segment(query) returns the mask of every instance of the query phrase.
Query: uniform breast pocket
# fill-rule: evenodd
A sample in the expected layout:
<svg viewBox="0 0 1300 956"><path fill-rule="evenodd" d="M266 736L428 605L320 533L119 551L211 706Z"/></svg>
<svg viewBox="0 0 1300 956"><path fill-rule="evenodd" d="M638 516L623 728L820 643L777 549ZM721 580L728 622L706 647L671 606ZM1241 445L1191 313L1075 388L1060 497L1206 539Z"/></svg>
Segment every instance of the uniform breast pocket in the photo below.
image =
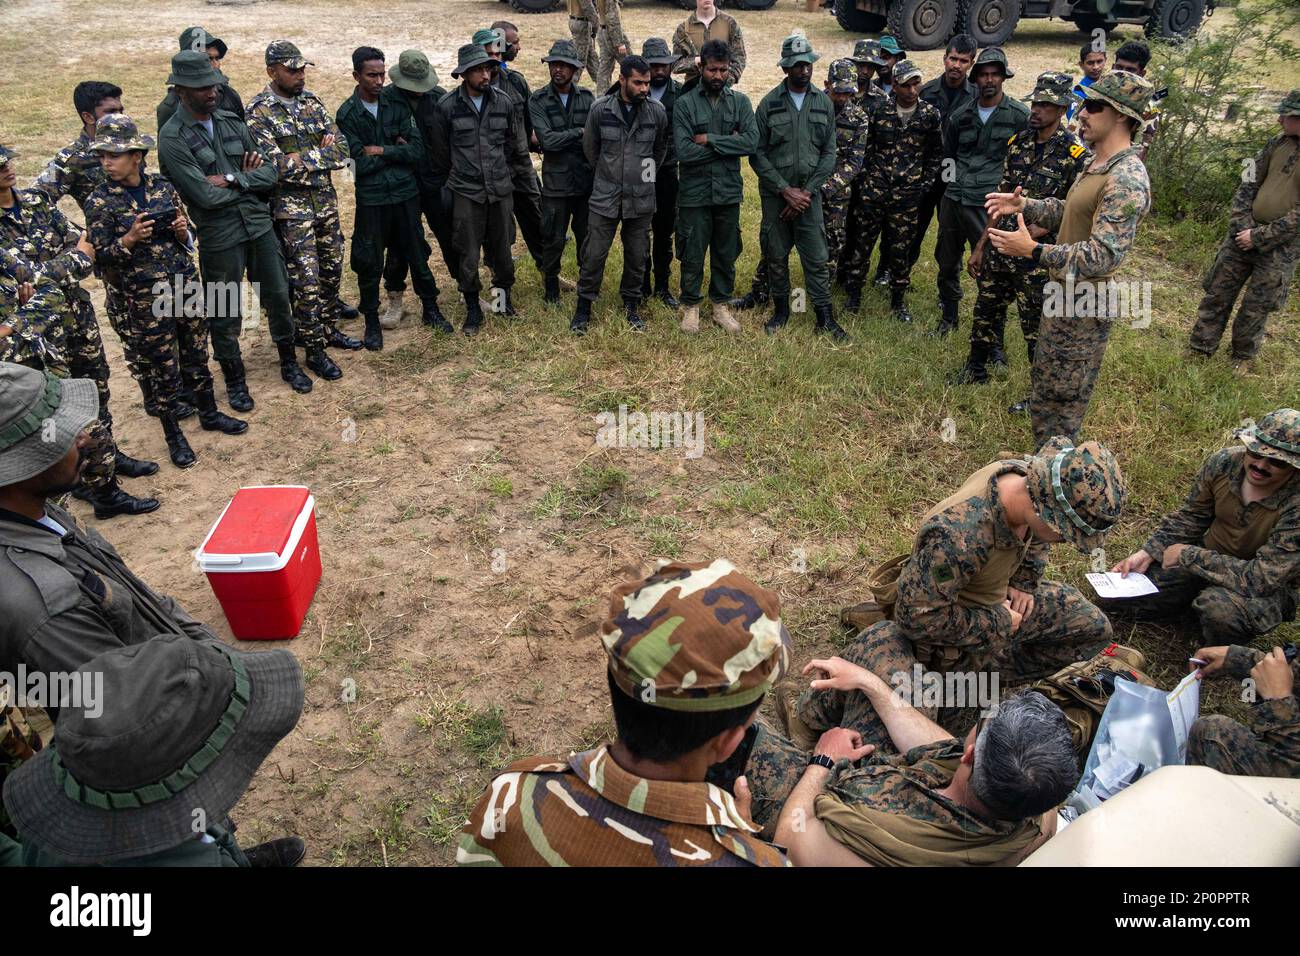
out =
<svg viewBox="0 0 1300 956"><path fill-rule="evenodd" d="M199 149L194 154L195 160L200 167L206 169L213 167L216 163L216 154L213 149L205 145Z"/></svg>
<svg viewBox="0 0 1300 956"><path fill-rule="evenodd" d="M244 145L240 139L235 138L222 140L222 148L227 157L237 164L242 163L242 158L245 152Z"/></svg>
<svg viewBox="0 0 1300 956"><path fill-rule="evenodd" d="M780 115L769 118L768 133L769 142L773 145L781 145L790 143L793 137L793 124L789 117Z"/></svg>
<svg viewBox="0 0 1300 956"><path fill-rule="evenodd" d="M469 117L453 119L452 124L452 142L454 146L465 148L473 146L477 135L477 121Z"/></svg>
<svg viewBox="0 0 1300 956"><path fill-rule="evenodd" d="M619 124L615 123L602 123L600 126L600 137L603 142L611 143L621 140L622 136L622 131Z"/></svg>

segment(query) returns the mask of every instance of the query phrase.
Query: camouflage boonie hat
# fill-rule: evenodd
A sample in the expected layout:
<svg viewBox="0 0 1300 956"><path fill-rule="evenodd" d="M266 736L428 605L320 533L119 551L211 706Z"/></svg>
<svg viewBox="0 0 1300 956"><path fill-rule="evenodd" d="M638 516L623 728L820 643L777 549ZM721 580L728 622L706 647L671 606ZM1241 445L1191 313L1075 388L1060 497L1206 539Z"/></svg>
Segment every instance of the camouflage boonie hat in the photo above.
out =
<svg viewBox="0 0 1300 956"><path fill-rule="evenodd" d="M397 64L390 68L388 72L393 85L400 89L421 94L426 93L438 86L438 77L427 57L422 51L412 49L402 51Z"/></svg>
<svg viewBox="0 0 1300 956"><path fill-rule="evenodd" d="M1068 439L1059 436L1050 440L1028 464L1027 487L1034 510L1040 519L1083 553L1088 554L1103 543L1106 534L1119 518L1126 495L1126 486L1117 461L1109 450L1096 441L1087 441L1075 447Z"/></svg>
<svg viewBox="0 0 1300 956"><path fill-rule="evenodd" d="M841 58L832 62L828 68L827 82L832 91L843 93L856 93L858 89L857 71L855 62L848 58Z"/></svg>
<svg viewBox="0 0 1300 956"><path fill-rule="evenodd" d="M178 41L180 50L192 50L206 54L206 49L212 45L217 48L219 58L225 58L228 49L224 41L209 34L203 27L194 26L185 29L179 36Z"/></svg>
<svg viewBox="0 0 1300 956"><path fill-rule="evenodd" d="M1285 115L1300 116L1300 89L1296 89L1291 91L1283 100L1279 106L1278 110L1280 115Z"/></svg>
<svg viewBox="0 0 1300 956"><path fill-rule="evenodd" d="M101 117L96 126L96 136L89 146L90 150L99 152L120 153L136 150L148 151L154 148L156 144L153 137L140 133L136 124L128 115L121 113L110 113Z"/></svg>
<svg viewBox="0 0 1300 956"><path fill-rule="evenodd" d="M648 64L672 64L676 62L676 58L672 54L667 41L659 37L650 37L644 41L641 54Z"/></svg>
<svg viewBox="0 0 1300 956"><path fill-rule="evenodd" d="M1257 455L1274 459L1300 469L1300 411L1288 407L1268 413L1257 423L1236 433L1236 437L1242 441L1247 450Z"/></svg>
<svg viewBox="0 0 1300 956"><path fill-rule="evenodd" d="M874 39L862 39L855 43L853 53L850 59L856 64L870 64L876 66L885 66L885 61L881 55L881 46L879 41Z"/></svg>
<svg viewBox="0 0 1300 956"><path fill-rule="evenodd" d="M276 40L267 46L265 54L265 65L281 64L291 69L297 69L315 65L314 63L305 59L296 45L287 40Z"/></svg>
<svg viewBox="0 0 1300 956"><path fill-rule="evenodd" d="M3 145L0 145L0 165L6 165L12 160L16 158L18 154L14 151Z"/></svg>
<svg viewBox="0 0 1300 956"><path fill-rule="evenodd" d="M800 34L795 34L786 37L782 42L781 55L778 65L783 68L788 68L800 63L813 63L821 57L814 50L808 38Z"/></svg>
<svg viewBox="0 0 1300 956"><path fill-rule="evenodd" d="M920 69L911 59L902 59L895 64L892 76L892 86L908 83L913 79L919 79L923 76Z"/></svg>
<svg viewBox="0 0 1300 956"><path fill-rule="evenodd" d="M1044 102L1062 106L1071 106L1072 100L1073 76L1067 73L1056 71L1045 71L1038 76L1032 93L1023 100L1027 102Z"/></svg>
<svg viewBox="0 0 1300 956"><path fill-rule="evenodd" d="M504 52L507 46L503 30L490 28L484 28L475 32L472 37L472 43L485 47L491 47L490 52Z"/></svg>
<svg viewBox="0 0 1300 956"><path fill-rule="evenodd" d="M583 64L579 59L575 44L570 40L562 39L554 42L547 56L540 58L543 63L558 62L569 64L580 70L583 68Z"/></svg>
<svg viewBox="0 0 1300 956"><path fill-rule="evenodd" d="M1080 88L1086 99L1094 99L1103 101L1124 115L1143 122L1154 90L1153 85L1143 77L1124 71L1109 70L1090 86Z"/></svg>
<svg viewBox="0 0 1300 956"><path fill-rule="evenodd" d="M458 50L458 64L451 74L453 78L459 78L467 71L477 66L487 63L496 64L495 60L486 53L482 44L472 43L461 46Z"/></svg>
<svg viewBox="0 0 1300 956"><path fill-rule="evenodd" d="M643 580L626 583L611 593L608 617L600 627L613 681L624 693L653 706L679 711L709 712L741 708L757 701L784 673L789 664L791 638L780 619L780 602L777 593L757 586L723 558L708 562L667 564Z"/></svg>
<svg viewBox="0 0 1300 956"><path fill-rule="evenodd" d="M1009 67L1008 61L1004 51L999 47L987 47L979 53L972 67L972 73L983 65L994 64L1001 65L1005 78L1011 78L1016 75Z"/></svg>
<svg viewBox="0 0 1300 956"><path fill-rule="evenodd" d="M906 52L892 35L885 34L881 36L879 43L881 51L896 57L901 57L906 56Z"/></svg>

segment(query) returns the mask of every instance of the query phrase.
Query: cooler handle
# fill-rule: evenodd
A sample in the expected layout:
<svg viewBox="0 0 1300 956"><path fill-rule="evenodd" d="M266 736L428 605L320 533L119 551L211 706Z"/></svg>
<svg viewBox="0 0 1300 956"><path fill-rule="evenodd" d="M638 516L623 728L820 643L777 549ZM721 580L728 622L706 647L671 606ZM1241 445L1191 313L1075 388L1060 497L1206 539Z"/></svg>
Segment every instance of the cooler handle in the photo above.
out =
<svg viewBox="0 0 1300 956"><path fill-rule="evenodd" d="M223 556L205 555L202 560L205 565L228 565L232 566L241 564L243 560L240 556Z"/></svg>

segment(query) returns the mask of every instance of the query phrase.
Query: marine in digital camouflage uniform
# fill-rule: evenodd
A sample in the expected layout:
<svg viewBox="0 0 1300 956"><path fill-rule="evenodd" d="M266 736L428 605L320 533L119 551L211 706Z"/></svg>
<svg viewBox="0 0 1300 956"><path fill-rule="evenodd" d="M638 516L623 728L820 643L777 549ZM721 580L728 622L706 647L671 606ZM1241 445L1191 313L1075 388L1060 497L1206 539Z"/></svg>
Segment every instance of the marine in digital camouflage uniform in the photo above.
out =
<svg viewBox="0 0 1300 956"><path fill-rule="evenodd" d="M749 724L764 695L789 665L790 637L781 621L779 596L750 582L726 560L668 564L645 579L620 586L612 594L600 635L609 663L607 674L617 724L634 713L644 741L621 735L611 744L570 756L527 758L496 774L477 803L461 835L456 861L462 866L780 866L786 863L782 850L757 838L758 829L727 789L703 779L678 780L646 779L624 767L641 759L631 748L645 742L682 760ZM681 752L680 729L707 719L727 728ZM660 722L661 734L646 730Z"/></svg>
<svg viewBox="0 0 1300 956"><path fill-rule="evenodd" d="M956 379L964 384L988 381L987 364L995 353L1001 353L1008 306L1016 303L1031 368L1043 306L1047 271L1027 259L1014 259L1001 254L989 244L986 232L972 255L978 270L977 293L971 337L971 351L964 369ZM1080 139L1066 128L1058 116L1050 125L1034 128L1035 118L1031 110L1030 127L1016 134L1009 142L1001 180L996 191L1010 194L1019 186L1026 197L1064 199L1075 179L1092 157ZM1029 102L1062 111L1071 103L1073 79L1069 74L1049 71L1039 75ZM1035 238L1049 245L1056 240L1053 231L1041 231ZM1015 228L1015 217L991 224L1002 229Z"/></svg>
<svg viewBox="0 0 1300 956"><path fill-rule="evenodd" d="M248 103L244 116L255 145L278 167L279 177L271 197L272 218L286 266L298 343L309 350L324 348L326 343L351 349L361 348L360 342L342 335L336 327L345 245L331 171L348 168L350 156L347 142L318 96L305 89L305 67L311 65L292 42L278 39L267 46L265 60L271 82Z"/></svg>
<svg viewBox="0 0 1300 956"><path fill-rule="evenodd" d="M1300 253L1300 88L1287 95L1278 109L1284 132L1272 138L1253 162L1253 175L1245 175L1232 200L1228 232L1202 285L1206 293L1199 306L1189 345L1192 352L1210 356L1217 350L1234 304L1244 286L1246 290L1232 324L1231 357L1237 362L1253 360L1262 346L1268 315L1284 307ZM1250 248L1241 248L1238 237L1249 231Z"/></svg>
<svg viewBox="0 0 1300 956"><path fill-rule="evenodd" d="M1300 657L1290 664L1291 687L1288 693L1267 697L1258 695L1249 708L1247 723L1243 724L1223 715L1209 715L1199 718L1192 726L1188 738L1186 763L1206 766L1227 774L1255 776L1300 778L1300 702L1295 691L1300 684ZM1264 651L1240 645L1227 646L1220 675L1230 680L1246 681L1264 657Z"/></svg>
<svg viewBox="0 0 1300 956"><path fill-rule="evenodd" d="M848 212L853 186L861 171L867 142L867 116L855 102L858 85L856 67L851 59L838 59L829 66L826 90L831 97L836 109L836 169L822 186L823 215L828 247L828 269L835 270L845 246Z"/></svg>

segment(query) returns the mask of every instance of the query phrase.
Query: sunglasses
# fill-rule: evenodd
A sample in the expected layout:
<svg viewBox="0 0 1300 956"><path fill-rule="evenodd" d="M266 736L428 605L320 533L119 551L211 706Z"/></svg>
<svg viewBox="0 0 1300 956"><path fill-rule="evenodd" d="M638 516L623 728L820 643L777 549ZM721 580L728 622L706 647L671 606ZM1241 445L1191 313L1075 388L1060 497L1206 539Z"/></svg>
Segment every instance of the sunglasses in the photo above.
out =
<svg viewBox="0 0 1300 956"><path fill-rule="evenodd" d="M1087 112L1091 114L1101 113L1108 105L1097 100L1086 100L1083 105L1083 109Z"/></svg>

